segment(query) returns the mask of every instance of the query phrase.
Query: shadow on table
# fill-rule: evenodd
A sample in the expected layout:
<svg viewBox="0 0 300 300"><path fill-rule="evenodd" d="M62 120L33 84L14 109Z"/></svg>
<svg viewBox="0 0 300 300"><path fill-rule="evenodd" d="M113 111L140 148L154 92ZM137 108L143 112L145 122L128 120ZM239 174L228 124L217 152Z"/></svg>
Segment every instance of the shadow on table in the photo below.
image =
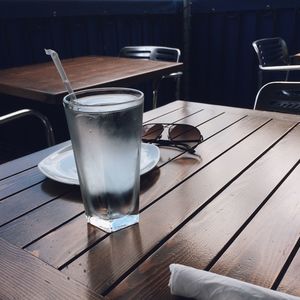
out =
<svg viewBox="0 0 300 300"><path fill-rule="evenodd" d="M51 196L52 197L62 197L67 201L78 202L82 202L80 190L79 186L66 184L57 182L51 179L46 179L42 184L42 189L46 194Z"/></svg>
<svg viewBox="0 0 300 300"><path fill-rule="evenodd" d="M141 176L140 183L140 192L141 194L145 192L155 184L158 180L160 176L160 169L156 167L157 168L155 168L149 172Z"/></svg>

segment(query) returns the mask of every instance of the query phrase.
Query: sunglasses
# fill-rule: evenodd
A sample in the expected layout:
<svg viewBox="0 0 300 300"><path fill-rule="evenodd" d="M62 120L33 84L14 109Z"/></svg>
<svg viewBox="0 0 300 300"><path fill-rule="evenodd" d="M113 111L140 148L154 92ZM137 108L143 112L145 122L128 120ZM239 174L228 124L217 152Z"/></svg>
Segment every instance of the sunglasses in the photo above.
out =
<svg viewBox="0 0 300 300"><path fill-rule="evenodd" d="M187 151L190 153L194 153L196 151L193 149L203 141L203 137L200 132L196 127L190 125L184 124L155 123L150 123L143 125L142 137L142 141L148 143L154 143L160 146L169 146L178 148L182 150ZM161 139L163 133L166 127L168 130L168 140Z"/></svg>

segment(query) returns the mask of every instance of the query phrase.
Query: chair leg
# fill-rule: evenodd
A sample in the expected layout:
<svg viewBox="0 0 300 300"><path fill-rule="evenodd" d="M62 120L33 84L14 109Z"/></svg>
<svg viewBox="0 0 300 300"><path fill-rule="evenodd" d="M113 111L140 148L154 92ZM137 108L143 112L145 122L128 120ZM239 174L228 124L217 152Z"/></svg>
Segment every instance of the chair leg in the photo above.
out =
<svg viewBox="0 0 300 300"><path fill-rule="evenodd" d="M176 80L176 86L175 97L176 99L174 100L179 100L180 98L180 77L177 77Z"/></svg>
<svg viewBox="0 0 300 300"><path fill-rule="evenodd" d="M263 83L263 74L262 70L259 70L258 73L258 89L260 89L262 87Z"/></svg>
<svg viewBox="0 0 300 300"><path fill-rule="evenodd" d="M47 117L36 111L32 110L32 115L33 115L40 119L44 126L46 134L47 140L47 142L48 146L52 146L55 145L55 141L54 132L52 126Z"/></svg>
<svg viewBox="0 0 300 300"><path fill-rule="evenodd" d="M153 100L152 107L153 109L157 108L157 100L158 92L155 88L155 90L153 90Z"/></svg>
<svg viewBox="0 0 300 300"><path fill-rule="evenodd" d="M153 109L157 108L158 91L158 90L160 82L160 80L154 80L153 83L153 98L152 107Z"/></svg>

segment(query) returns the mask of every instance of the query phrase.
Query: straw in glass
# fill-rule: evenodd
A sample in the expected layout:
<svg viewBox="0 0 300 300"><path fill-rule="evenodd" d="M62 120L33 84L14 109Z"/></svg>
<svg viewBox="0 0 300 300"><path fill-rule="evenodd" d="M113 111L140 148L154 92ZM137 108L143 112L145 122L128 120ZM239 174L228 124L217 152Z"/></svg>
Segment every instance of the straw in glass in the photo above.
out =
<svg viewBox="0 0 300 300"><path fill-rule="evenodd" d="M48 55L50 55L54 63L61 78L67 90L70 95L71 100L75 100L76 98L73 88L71 86L70 82L67 77L64 69L62 65L58 55L57 52L51 49L45 49L45 53Z"/></svg>

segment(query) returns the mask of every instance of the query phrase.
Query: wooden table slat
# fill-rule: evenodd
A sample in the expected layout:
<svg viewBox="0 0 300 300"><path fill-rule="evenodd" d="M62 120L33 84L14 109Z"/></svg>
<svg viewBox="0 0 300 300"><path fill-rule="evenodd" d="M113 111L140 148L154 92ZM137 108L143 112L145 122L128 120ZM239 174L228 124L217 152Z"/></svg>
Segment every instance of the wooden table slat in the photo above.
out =
<svg viewBox="0 0 300 300"><path fill-rule="evenodd" d="M173 299L167 285L170 276L169 263L180 263L207 270L300 296L299 281L299 245L300 211L298 179L300 175L300 120L300 116L189 102L179 100L144 114L143 122L155 122L182 123L198 126L204 137L204 142L197 146L195 156L172 148L161 147L161 156L157 167L141 177L140 212L140 223L109 235L86 223L79 187L57 183L43 177L36 165L41 159L63 145L58 145L0 166L0 299L97 299L101 295L113 299ZM115 59L108 68L115 73L118 67ZM86 58L85 67L92 63L93 58ZM88 78L88 71L81 74L84 81ZM167 129L161 137L167 138Z"/></svg>
<svg viewBox="0 0 300 300"><path fill-rule="evenodd" d="M150 123L154 122L155 123L169 123L178 122L187 117L195 113L199 113L204 110L200 108L195 111L196 110L192 107L188 107L186 108L174 111L168 114L166 114L152 120L151 121Z"/></svg>
<svg viewBox="0 0 300 300"><path fill-rule="evenodd" d="M179 100L172 102L165 105L149 111L145 112L143 116L143 121L144 123L149 122L157 122L155 119L166 116L173 113L177 110L181 110L185 111L187 109L202 110L204 109L202 104L201 103L191 102L186 102ZM223 111L223 107L218 110ZM176 120L172 120L173 123Z"/></svg>
<svg viewBox="0 0 300 300"><path fill-rule="evenodd" d="M35 166L43 159L55 151L68 145L70 141L65 142L61 143L52 147L44 149L34 153L25 156L12 161L10 161L1 165L0 180L24 171L31 168ZM193 103L187 104L182 101L174 101L162 107L146 112L143 117L144 122L160 117L162 115L166 115L175 111L179 109L184 109L187 107L196 107L201 109L201 104L197 103Z"/></svg>
<svg viewBox="0 0 300 300"><path fill-rule="evenodd" d="M0 237L15 245L22 247L41 237L48 232L61 225L84 211L80 193L78 187L75 191L54 200L5 225L0 228ZM68 205L64 204L68 203Z"/></svg>
<svg viewBox="0 0 300 300"><path fill-rule="evenodd" d="M300 135L300 130L299 126L269 151L248 170L243 174L191 220L178 232L167 241L163 246L144 262L112 291L108 295L110 299L134 299L138 297L145 299L170 299L170 294L167 285L170 276L169 267L170 263L180 263L204 270L230 241L232 236L238 232L245 222L265 200L268 195L293 167L297 162L300 151L300 140L294 138ZM270 169L275 163L277 167L270 175ZM252 186L259 186L259 189L252 190ZM294 281L294 285L299 287L299 282ZM263 280L258 284L263 285ZM262 251L254 252L260 254ZM158 287L153 290L153 286Z"/></svg>
<svg viewBox="0 0 300 300"><path fill-rule="evenodd" d="M44 149L34 153L24 156L12 161L7 162L1 165L0 180L2 180L6 178L14 175L18 173L26 171L26 170L34 167L35 166L43 159L53 152L69 144L69 140L68 142L61 143L49 148Z"/></svg>
<svg viewBox="0 0 300 300"><path fill-rule="evenodd" d="M9 177L5 179L0 181L0 201L5 198L11 195L19 192L27 188L37 184L45 180L46 176L40 172L37 168L32 168L20 173L13 177Z"/></svg>
<svg viewBox="0 0 300 300"><path fill-rule="evenodd" d="M299 187L300 167L297 167L284 183L280 187L259 212L255 218L245 229L216 263L211 270L216 273L220 273L252 283L271 288L276 279L299 238L300 218L300 206L299 197L297 191ZM282 159L286 162L284 155L282 155ZM300 146L296 149L300 150ZM298 135L300 134L300 129Z"/></svg>
<svg viewBox="0 0 300 300"><path fill-rule="evenodd" d="M66 193L73 188L73 187L50 180L47 180L28 189L26 189L5 199L0 202L0 226L40 206L56 198L61 196Z"/></svg>
<svg viewBox="0 0 300 300"><path fill-rule="evenodd" d="M253 134L260 126L262 126L268 122L266 119L248 117L242 119L225 130L220 132L216 135L199 145L196 149L195 155L184 154L177 157L165 166L165 167L158 170L154 170L151 174L153 178L149 178L150 182L158 180L160 181L161 185L149 184L147 186L147 195L141 194L140 201L144 207L152 203L154 199L159 199L164 194L173 189L177 185L208 165L216 157L220 156L249 135ZM213 119L211 123L219 129L217 119ZM205 131L201 130L205 138ZM165 151L161 151L161 155L162 157ZM169 174L173 174L170 178ZM204 125L209 125L209 123Z"/></svg>
<svg viewBox="0 0 300 300"><path fill-rule="evenodd" d="M49 263L56 268L60 268L64 266L64 264L86 250L92 245L108 235L104 232L93 226L88 225L85 214L80 215L63 226L58 228L27 247L25 249L46 262Z"/></svg>
<svg viewBox="0 0 300 300"><path fill-rule="evenodd" d="M175 230L178 226L199 209L217 193L221 190L238 174L243 170L286 132L290 125L277 121L272 121L250 136L247 140L242 142L237 146L227 152L216 161L200 171L163 197L165 201L160 201L156 202L147 209L141 213L139 225L131 227L115 233L104 240L82 255L64 269L62 271L78 281L83 283L94 290L102 293L117 280L128 271L131 266L148 253L160 242ZM230 170L228 170L228 164L229 160L232 165ZM171 208L173 213L168 214ZM120 252L119 249L125 249ZM236 164L232 164L233 160ZM114 245L113 249L110 245Z"/></svg>
<svg viewBox="0 0 300 300"><path fill-rule="evenodd" d="M185 173L179 174L182 168L181 164L174 164L171 168L167 165L162 168L154 170L141 178L141 187L140 208L142 209L152 201L172 189L177 185L180 178L184 179L204 165L213 157L220 154L228 148L213 147L213 142L210 142L207 151L202 148L208 142L204 142L200 147L203 149L198 152L202 154L202 160L192 160L193 164L188 164L184 167ZM55 266L59 267L63 265L98 239L98 235L87 236L83 235L75 235L73 242L65 244L64 240L60 239L59 237L68 235L71 231L76 232L81 232L80 228L83 224L85 220L81 219L71 223L70 226L59 228L49 236L46 236L40 240L29 246L28 250L36 254L45 261ZM250 118L251 122L246 119L240 121L244 124L234 124L238 127L228 132L222 130L223 140L227 142L224 144L228 147L238 141L237 138L241 139L267 121L264 119L262 120L258 119L256 123ZM218 131L225 125L236 122L239 116L227 114L214 119L210 122L204 124L205 128L210 134L214 134ZM161 159L159 164L165 163L178 155L178 151L175 151L172 157L170 149L161 149ZM159 179L163 186L158 189L155 186L151 187L153 183L157 178L158 173ZM53 254L63 247L65 248L65 256L61 255L57 256ZM173 175L171 178L167 175L170 170ZM207 158L202 152L207 152ZM241 135L234 133L241 131ZM51 243L51 249L48 248Z"/></svg>
<svg viewBox="0 0 300 300"><path fill-rule="evenodd" d="M33 256L1 239L0 240L0 279L1 277L0 299L7 299L37 300L46 299L68 299L81 300L85 299L94 300L104 299L79 283L74 281L60 272L49 266Z"/></svg>
<svg viewBox="0 0 300 300"><path fill-rule="evenodd" d="M279 291L298 296L300 296L300 283L299 285L300 279L300 249L298 249L298 250L290 265L288 270L281 281L277 289Z"/></svg>
<svg viewBox="0 0 300 300"><path fill-rule="evenodd" d="M224 130L224 127L228 127L235 123L244 117L229 114L225 114L217 112L212 112L208 110L204 110L206 111L201 111L191 116L186 117L178 122L181 123L188 124L193 126L197 126L203 136L204 142L211 137L219 132ZM160 167L168 162L173 159L182 155L183 151L175 148L160 147L160 159L157 166ZM165 130L162 137L164 139L168 138L167 134L167 130Z"/></svg>
<svg viewBox="0 0 300 300"><path fill-rule="evenodd" d="M14 221L11 225L7 225L3 228L2 229L4 236L9 236L13 232L18 229L19 226L24 227L23 219L27 220L28 215L23 218L22 217L18 220ZM35 239L39 237L38 235L40 234L40 230L37 230L37 232L31 231L31 234L23 237L19 242L22 247L31 242L30 238ZM27 183L27 181L31 179L26 176L29 171L33 173L36 172L39 174L41 173L35 168L21 173L16 176L20 176L24 177L25 182ZM31 213L30 215L40 215L42 216L47 213L45 211L49 207L51 207L51 203L50 206L45 206L38 210ZM177 112L177 110L175 116L173 113L173 117L176 116L181 119L189 113L190 113L189 110L185 110L185 112L179 112L179 116ZM70 212L73 212L73 210L75 215L70 215L70 218L72 218L81 211L75 210L74 212L72 203L71 203L65 207L69 207ZM56 214L56 218L60 220L65 216L65 212L61 211ZM1 183L6 183L6 181L10 181L14 182L16 175L15 177L6 179L1 181L0 184L1 186ZM52 230L54 229L49 227L47 231L45 227L43 227L43 235L45 230L45 232L47 232ZM54 222L55 226L57 226L57 222ZM16 239L20 236L16 235ZM59 216L61 212L62 216ZM43 223L47 224L49 223L45 222ZM1 230L0 232L0 237L1 235ZM17 182L21 182L20 180ZM27 223L27 221L24 222Z"/></svg>

